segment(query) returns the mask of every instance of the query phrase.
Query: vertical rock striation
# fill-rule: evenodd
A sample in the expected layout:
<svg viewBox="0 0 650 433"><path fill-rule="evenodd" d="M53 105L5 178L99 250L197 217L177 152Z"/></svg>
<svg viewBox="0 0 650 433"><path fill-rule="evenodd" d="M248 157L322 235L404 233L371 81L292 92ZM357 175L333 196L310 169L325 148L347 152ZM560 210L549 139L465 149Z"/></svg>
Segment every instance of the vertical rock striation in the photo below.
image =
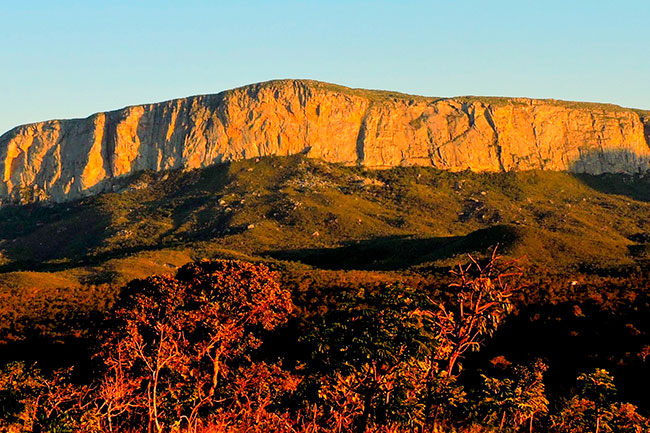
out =
<svg viewBox="0 0 650 433"><path fill-rule="evenodd" d="M252 85L212 95L198 96L95 114L85 119L47 121L17 127L0 137L0 199L18 200L26 196L61 201L95 193L110 187L112 179L142 170L192 169L227 161L269 155L288 155L301 153L330 162L381 168L405 165L419 165L451 170L498 171L539 169L592 173L645 173L650 167L650 115L611 105L514 98L429 98L378 91L359 90L306 80L281 80Z"/></svg>

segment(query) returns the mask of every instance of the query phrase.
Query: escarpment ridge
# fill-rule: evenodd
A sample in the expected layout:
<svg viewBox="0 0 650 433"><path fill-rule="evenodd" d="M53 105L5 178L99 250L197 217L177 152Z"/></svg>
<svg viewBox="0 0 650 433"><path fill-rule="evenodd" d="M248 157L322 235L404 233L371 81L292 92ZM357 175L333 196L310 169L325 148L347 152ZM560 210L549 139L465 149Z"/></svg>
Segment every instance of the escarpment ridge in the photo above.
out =
<svg viewBox="0 0 650 433"><path fill-rule="evenodd" d="M594 174L647 172L650 168L650 113L611 105L517 98L462 97L454 98L431 98L380 91L361 90L308 80L280 80L250 85L212 95L196 96L95 114L85 119L54 120L19 126L0 136L0 199L4 201L67 200L111 189L113 179L142 170L191 169L233 160L272 155L302 154L334 163L355 164L375 168L409 165L430 166L445 170L502 171L541 169Z"/></svg>

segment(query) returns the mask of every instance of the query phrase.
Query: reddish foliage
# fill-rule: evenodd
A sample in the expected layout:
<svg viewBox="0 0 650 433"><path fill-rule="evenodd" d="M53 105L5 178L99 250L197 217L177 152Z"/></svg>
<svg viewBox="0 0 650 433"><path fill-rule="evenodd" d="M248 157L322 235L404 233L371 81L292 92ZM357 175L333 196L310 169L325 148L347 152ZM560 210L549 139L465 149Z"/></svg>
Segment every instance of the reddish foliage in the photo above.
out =
<svg viewBox="0 0 650 433"><path fill-rule="evenodd" d="M117 305L113 330L106 340L100 355L108 369L102 385L103 410L109 431L116 423L146 421L150 430L159 431L175 425L196 429L201 421L214 415L237 412L244 408L261 410L268 406L277 394L295 387L296 380L277 366L253 362L252 355L261 343L260 334L285 322L292 308L289 292L280 288L273 273L266 266L236 261L203 261L182 266L175 277L153 277L132 282L125 289Z"/></svg>

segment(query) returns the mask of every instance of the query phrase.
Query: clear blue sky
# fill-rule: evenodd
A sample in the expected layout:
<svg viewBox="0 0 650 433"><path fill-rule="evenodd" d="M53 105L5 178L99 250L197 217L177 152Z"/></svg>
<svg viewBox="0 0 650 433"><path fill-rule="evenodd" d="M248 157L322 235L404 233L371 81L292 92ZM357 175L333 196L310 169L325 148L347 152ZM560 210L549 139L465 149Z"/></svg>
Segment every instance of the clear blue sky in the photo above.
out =
<svg viewBox="0 0 650 433"><path fill-rule="evenodd" d="M84 117L94 112L203 93L212 93L250 83L279 78L311 78L355 87L378 88L432 96L479 95L524 96L618 103L625 106L650 108L650 0L606 1L595 0L481 1L439 0L419 1L226 1L51 1L9 0L0 2L0 133L22 123L55 118Z"/></svg>

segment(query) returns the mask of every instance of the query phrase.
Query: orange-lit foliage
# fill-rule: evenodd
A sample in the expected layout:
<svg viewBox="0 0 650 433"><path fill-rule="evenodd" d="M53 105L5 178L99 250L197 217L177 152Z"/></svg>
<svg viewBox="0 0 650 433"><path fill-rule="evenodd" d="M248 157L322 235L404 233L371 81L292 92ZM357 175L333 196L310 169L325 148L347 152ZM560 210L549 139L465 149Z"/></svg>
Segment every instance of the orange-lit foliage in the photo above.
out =
<svg viewBox="0 0 650 433"><path fill-rule="evenodd" d="M310 278L296 288L298 298L312 299L304 303L298 316L284 327L293 308L288 291L277 283L276 275L264 266L236 261L203 261L183 266L176 275L134 281L122 290L97 355L101 368L88 386L74 386L66 372L41 373L22 364L10 364L0 371L0 431L15 432L233 433L238 432L322 433L365 432L385 433L450 431L482 433L497 429L510 433L527 430L577 433L610 432L639 433L650 431L649 421L636 406L615 399L613 379L604 369L580 376L573 398L547 394L543 381L544 364L513 368L495 376L483 376L483 393L457 362L467 351L480 349L484 340L493 334L511 308L510 299L518 283L505 281L519 273L504 270L495 254L486 266L475 261L451 275L450 302L421 285L414 286L372 279L372 284L361 283L370 276L356 273L334 290L337 273L329 273L330 284ZM293 371L285 370L278 360L282 354L292 359ZM583 314L585 310L573 308L570 314Z"/></svg>
<svg viewBox="0 0 650 433"><path fill-rule="evenodd" d="M501 377L490 377L484 374L481 375L484 383L478 404L479 412L484 415L484 422L494 425L498 424L501 432L505 427L515 430L520 429L527 420L531 432L537 417L548 412L548 401L545 395L545 387L543 381L543 375L548 367L539 359L527 366L518 365L512 366L504 357L502 367L505 371Z"/></svg>
<svg viewBox="0 0 650 433"><path fill-rule="evenodd" d="M259 417L278 395L296 387L296 380L276 365L254 361L254 351L261 345L260 334L285 322L292 309L289 293L281 289L272 273L265 266L236 261L203 261L182 266L175 277L153 277L132 282L126 287L117 304L114 324L100 355L107 369L101 388L102 406L106 427L110 431L123 424L148 426L147 430L159 432L175 428L196 430L204 419L221 417L223 422L236 422L228 419L243 412L256 412Z"/></svg>
<svg viewBox="0 0 650 433"><path fill-rule="evenodd" d="M616 397L617 392L612 375L604 369L596 369L592 372L579 375L577 379L578 385L574 391L574 396L564 402L557 414L551 417L551 431L559 433L581 433L586 431L627 433L644 433L650 430L650 419L641 416L634 405L618 401Z"/></svg>
<svg viewBox="0 0 650 433"><path fill-rule="evenodd" d="M483 339L492 335L496 330L501 322L512 309L512 303L510 299L514 292L521 288L516 285L509 284L511 278L520 276L521 272L513 267L513 263L501 264L496 247L490 260L486 265L482 266L470 256L471 263L465 266L459 265L458 270L452 272L456 277L456 281L449 286L456 291L456 302L449 305L441 304L437 316L442 349L445 354L447 376L452 376L458 359L468 350L478 350ZM473 271L478 272L475 276Z"/></svg>
<svg viewBox="0 0 650 433"><path fill-rule="evenodd" d="M9 364L0 370L0 431L10 433L41 431L75 431L80 429L88 419L93 417L94 413L89 397L90 387L72 385L69 380L70 369L55 371L46 377L38 368L27 366L19 361Z"/></svg>

